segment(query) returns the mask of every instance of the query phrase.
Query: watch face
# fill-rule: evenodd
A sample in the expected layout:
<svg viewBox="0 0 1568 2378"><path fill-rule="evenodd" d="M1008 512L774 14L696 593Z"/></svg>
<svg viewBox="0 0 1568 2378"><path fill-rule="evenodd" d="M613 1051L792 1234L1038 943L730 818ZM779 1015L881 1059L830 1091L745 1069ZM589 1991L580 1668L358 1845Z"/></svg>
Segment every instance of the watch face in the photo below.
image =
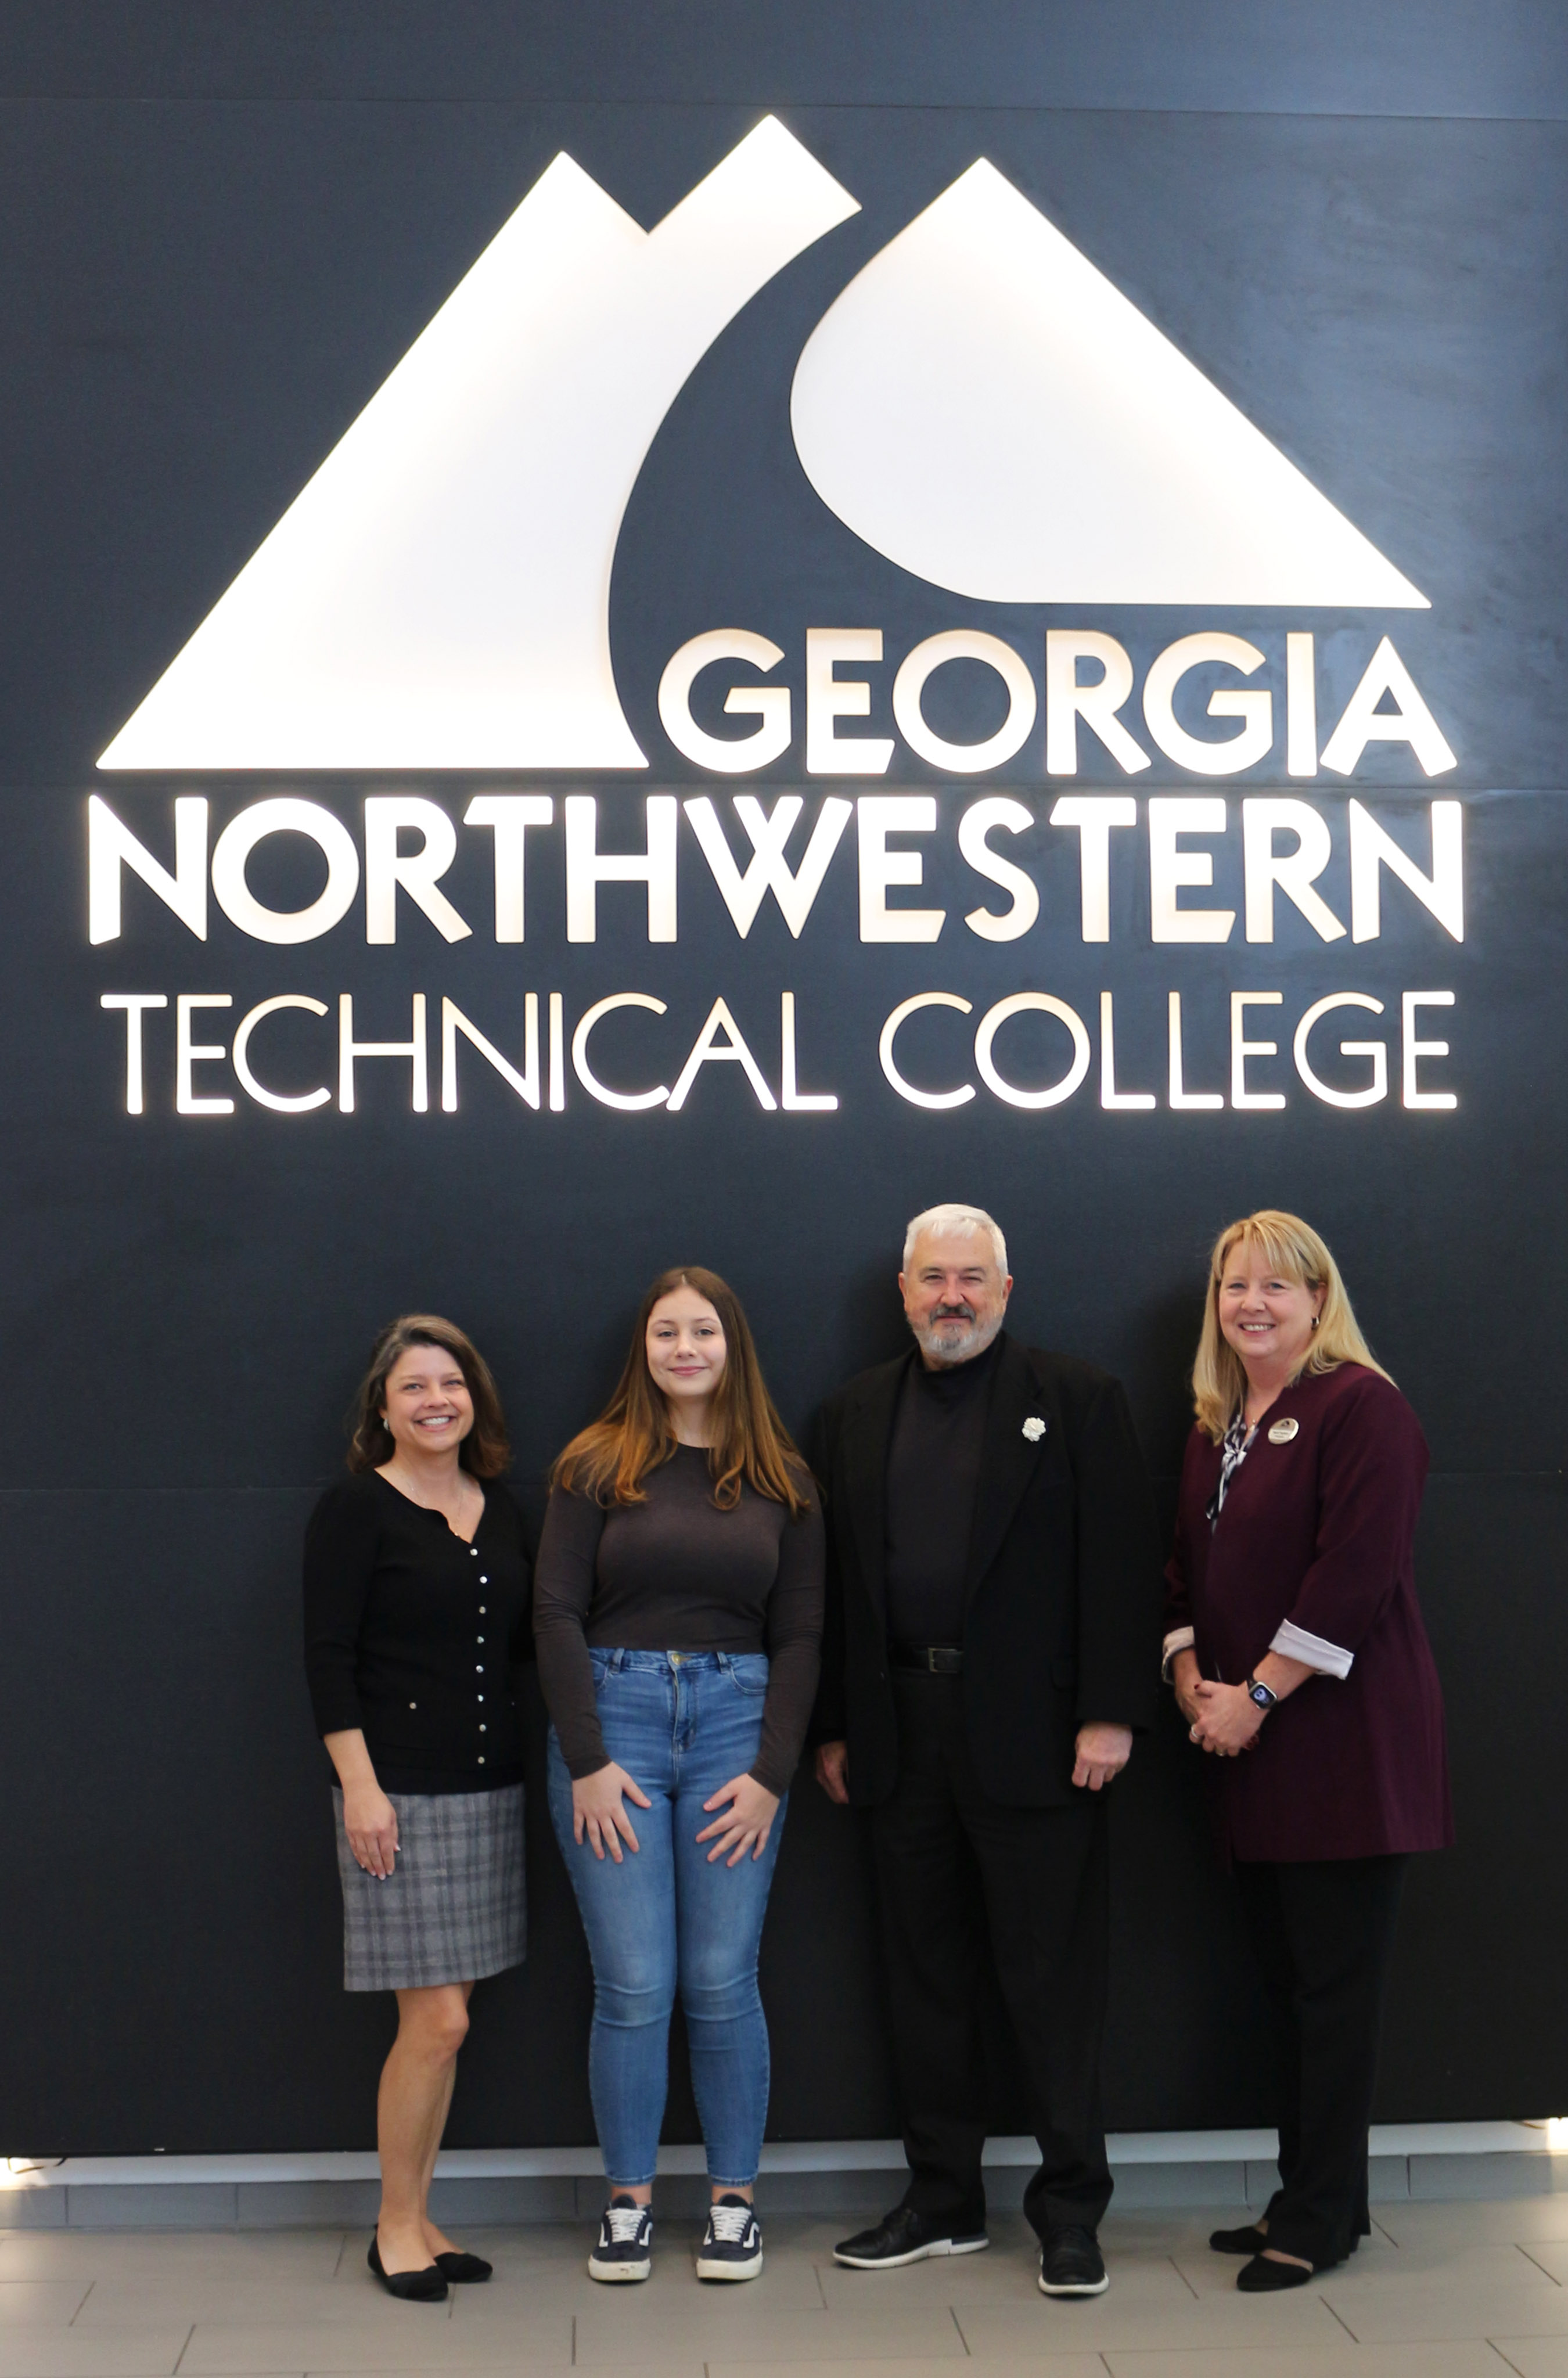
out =
<svg viewBox="0 0 1568 2378"><path fill-rule="evenodd" d="M1268 1688L1260 1685L1252 1687L1249 1696L1257 1706L1265 1710L1272 1706L1275 1698Z"/></svg>

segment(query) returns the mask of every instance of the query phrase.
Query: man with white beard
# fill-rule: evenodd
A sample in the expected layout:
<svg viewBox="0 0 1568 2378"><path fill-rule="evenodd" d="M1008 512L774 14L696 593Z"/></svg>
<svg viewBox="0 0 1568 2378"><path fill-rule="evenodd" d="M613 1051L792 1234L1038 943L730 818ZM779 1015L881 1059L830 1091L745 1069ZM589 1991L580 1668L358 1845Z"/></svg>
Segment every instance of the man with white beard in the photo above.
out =
<svg viewBox="0 0 1568 2378"><path fill-rule="evenodd" d="M834 1801L869 1807L910 2184L899 2207L834 2251L840 2264L874 2270L984 2248L985 2080L977 2017L981 1960L989 1953L1017 2036L1042 2158L1023 2202L1041 2243L1040 2288L1049 2296L1094 2296L1108 2285L1095 2233L1111 2192L1098 2089L1109 1951L1105 1789L1152 1718L1160 1663L1163 1588L1152 1500L1120 1385L1081 1361L1025 1347L1002 1329L1011 1284L1002 1231L982 1209L947 1204L910 1222L899 1283L915 1347L842 1388L825 1408L817 1455L829 1529L827 1619L814 1732L817 1780Z"/></svg>

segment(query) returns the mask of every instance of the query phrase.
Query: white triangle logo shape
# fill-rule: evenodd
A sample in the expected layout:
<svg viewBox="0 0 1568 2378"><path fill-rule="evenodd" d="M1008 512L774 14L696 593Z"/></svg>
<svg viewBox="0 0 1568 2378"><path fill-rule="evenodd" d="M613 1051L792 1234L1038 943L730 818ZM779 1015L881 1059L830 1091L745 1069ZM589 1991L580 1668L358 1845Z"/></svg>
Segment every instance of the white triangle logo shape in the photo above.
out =
<svg viewBox="0 0 1568 2378"><path fill-rule="evenodd" d="M802 354L792 390L792 425L800 460L818 496L861 539L913 574L971 599L1036 604L1429 607L1426 597L997 170L981 159L862 270L822 319Z"/></svg>
<svg viewBox="0 0 1568 2378"><path fill-rule="evenodd" d="M777 121L766 118L649 234L563 153L554 160L104 752L102 769L632 768L647 765L617 699L608 637L610 574L624 507L663 417L703 354L746 302L790 260L859 206Z"/></svg>

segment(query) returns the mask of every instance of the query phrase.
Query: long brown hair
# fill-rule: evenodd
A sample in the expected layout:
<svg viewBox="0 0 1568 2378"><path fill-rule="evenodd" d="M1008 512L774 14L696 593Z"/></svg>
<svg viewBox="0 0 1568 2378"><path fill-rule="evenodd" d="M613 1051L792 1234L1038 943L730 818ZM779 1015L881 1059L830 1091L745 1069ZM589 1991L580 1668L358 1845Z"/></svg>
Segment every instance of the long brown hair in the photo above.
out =
<svg viewBox="0 0 1568 2378"><path fill-rule="evenodd" d="M401 1315L384 1327L375 1341L368 1366L350 1412L351 1441L346 1464L356 1473L380 1469L392 1459L396 1445L382 1417L388 1377L401 1357L413 1347L427 1346L447 1351L462 1369L474 1407L474 1425L459 1444L459 1464L481 1481L501 1475L511 1464L511 1448L499 1393L488 1367L467 1335L443 1317L425 1313Z"/></svg>
<svg viewBox="0 0 1568 2378"><path fill-rule="evenodd" d="M1248 1382L1240 1358L1224 1338L1219 1321L1219 1289L1234 1251L1243 1242L1260 1249L1271 1270L1283 1279L1325 1291L1318 1329L1297 1376L1323 1375L1347 1362L1359 1364L1386 1378L1390 1376L1373 1357L1357 1323L1335 1261L1324 1240L1300 1218L1277 1209L1262 1209L1225 1227L1212 1249L1204 1319L1192 1376L1196 1414L1200 1426L1217 1444L1243 1404Z"/></svg>
<svg viewBox="0 0 1568 2378"><path fill-rule="evenodd" d="M672 1456L678 1444L664 1396L653 1380L647 1363L646 1332L656 1304L681 1287L689 1287L710 1304L718 1317L727 1348L725 1367L713 1399L715 1440L707 1454L717 1507L732 1510L745 1483L760 1495L785 1504L793 1519L808 1509L809 1474L768 1394L745 1315L733 1291L715 1272L689 1265L662 1272L642 1300L620 1381L599 1417L573 1439L554 1463L550 1482L605 1504L632 1505L645 1501L644 1481Z"/></svg>

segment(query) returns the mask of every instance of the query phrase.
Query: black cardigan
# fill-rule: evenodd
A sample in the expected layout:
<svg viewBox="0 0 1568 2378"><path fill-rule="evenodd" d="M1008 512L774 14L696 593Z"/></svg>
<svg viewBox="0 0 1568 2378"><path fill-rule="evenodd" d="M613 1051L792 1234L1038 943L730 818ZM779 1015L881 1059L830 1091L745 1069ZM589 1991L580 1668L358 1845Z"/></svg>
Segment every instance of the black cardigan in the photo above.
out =
<svg viewBox="0 0 1568 2378"><path fill-rule="evenodd" d="M440 1513L424 1509L372 1471L342 1480L323 1494L308 1525L303 1560L306 1666L318 1732L362 1729L381 1788L416 1792L476 1791L519 1781L525 1747L513 1670L531 1655L530 1571L521 1513L504 1486L486 1484L484 1514L471 1545L452 1531Z"/></svg>

